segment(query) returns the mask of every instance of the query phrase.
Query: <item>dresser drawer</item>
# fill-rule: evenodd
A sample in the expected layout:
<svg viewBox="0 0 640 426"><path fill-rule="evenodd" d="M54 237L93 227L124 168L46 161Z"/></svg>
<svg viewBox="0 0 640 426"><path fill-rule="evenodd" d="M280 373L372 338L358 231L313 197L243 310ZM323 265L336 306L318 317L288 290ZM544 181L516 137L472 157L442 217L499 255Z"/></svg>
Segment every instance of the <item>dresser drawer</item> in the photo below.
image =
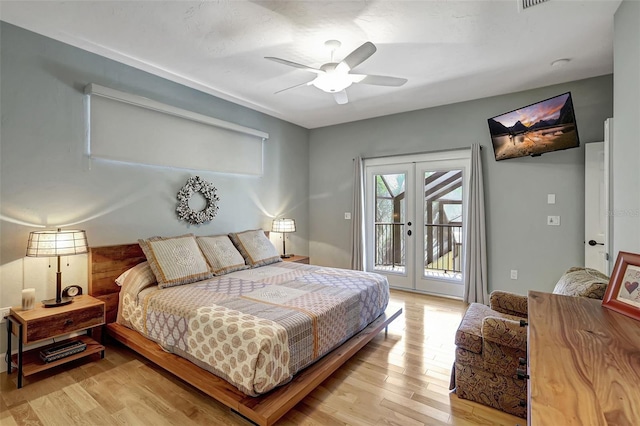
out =
<svg viewBox="0 0 640 426"><path fill-rule="evenodd" d="M35 318L29 321L25 324L24 339L25 344L32 343L39 340L48 339L57 336L67 334L103 324L105 316L104 309L104 304L97 304L97 305L85 307L81 309L71 311L40 318Z"/></svg>

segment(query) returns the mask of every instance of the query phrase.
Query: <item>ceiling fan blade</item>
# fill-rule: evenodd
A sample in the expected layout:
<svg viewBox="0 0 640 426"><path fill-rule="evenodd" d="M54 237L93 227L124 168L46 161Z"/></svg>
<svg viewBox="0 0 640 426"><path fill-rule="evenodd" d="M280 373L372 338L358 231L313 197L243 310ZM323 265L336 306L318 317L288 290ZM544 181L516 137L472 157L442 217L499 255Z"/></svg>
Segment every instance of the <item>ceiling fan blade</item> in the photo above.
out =
<svg viewBox="0 0 640 426"><path fill-rule="evenodd" d="M404 78L393 77L389 76L369 75L353 74L349 74L352 76L355 83L360 83L373 85L398 87L404 85L408 80Z"/></svg>
<svg viewBox="0 0 640 426"><path fill-rule="evenodd" d="M348 99L347 94L345 90L341 90L343 91L333 93L335 101L340 105L348 103Z"/></svg>
<svg viewBox="0 0 640 426"><path fill-rule="evenodd" d="M377 49L374 44L370 42L366 42L352 52L346 57L343 60L338 66L337 68L343 68L344 66L348 67L347 72L363 62L376 52Z"/></svg>
<svg viewBox="0 0 640 426"><path fill-rule="evenodd" d="M315 68L283 59L274 57L265 57L265 59L266 59L283 64L289 66L301 69L312 72L317 74L321 74L325 73L325 71Z"/></svg>
<svg viewBox="0 0 640 426"><path fill-rule="evenodd" d="M279 90L273 93L276 94L292 89L302 86L309 85L311 84L311 80L310 82L307 82L299 84Z"/></svg>

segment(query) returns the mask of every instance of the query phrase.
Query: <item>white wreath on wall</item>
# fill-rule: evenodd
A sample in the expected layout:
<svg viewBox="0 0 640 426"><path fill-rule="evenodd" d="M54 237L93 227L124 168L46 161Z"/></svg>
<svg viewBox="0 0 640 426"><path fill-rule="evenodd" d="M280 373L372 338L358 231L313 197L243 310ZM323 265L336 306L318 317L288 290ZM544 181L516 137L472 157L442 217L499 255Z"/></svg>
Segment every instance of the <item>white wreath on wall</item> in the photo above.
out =
<svg viewBox="0 0 640 426"><path fill-rule="evenodd" d="M217 195L217 190L211 183L197 176L188 179L184 187L177 193L178 204L176 209L179 219L183 220L195 225L210 222L216 215L219 208L217 204L219 198ZM194 194L200 192L206 201L206 205L204 209L200 211L194 211L189 205L189 201Z"/></svg>

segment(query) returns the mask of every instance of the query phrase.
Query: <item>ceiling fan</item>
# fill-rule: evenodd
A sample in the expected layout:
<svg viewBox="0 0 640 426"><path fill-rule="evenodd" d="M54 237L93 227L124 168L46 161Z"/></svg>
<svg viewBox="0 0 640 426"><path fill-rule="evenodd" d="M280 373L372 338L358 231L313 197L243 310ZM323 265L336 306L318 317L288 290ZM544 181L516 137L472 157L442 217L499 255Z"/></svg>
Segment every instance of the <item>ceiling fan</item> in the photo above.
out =
<svg viewBox="0 0 640 426"><path fill-rule="evenodd" d="M338 104L347 104L348 98L345 89L355 83L384 86L399 87L406 83L408 79L388 76L360 74L351 73L351 70L363 62L376 52L376 48L374 44L370 42L366 42L352 52L340 62L333 62L333 54L342 44L336 40L330 40L324 43L331 51L331 62L325 64L317 68L312 67L275 57L264 57L266 59L317 74L314 80L300 84L281 90L276 93L302 86L308 85L312 85L325 92L333 94L335 99Z"/></svg>

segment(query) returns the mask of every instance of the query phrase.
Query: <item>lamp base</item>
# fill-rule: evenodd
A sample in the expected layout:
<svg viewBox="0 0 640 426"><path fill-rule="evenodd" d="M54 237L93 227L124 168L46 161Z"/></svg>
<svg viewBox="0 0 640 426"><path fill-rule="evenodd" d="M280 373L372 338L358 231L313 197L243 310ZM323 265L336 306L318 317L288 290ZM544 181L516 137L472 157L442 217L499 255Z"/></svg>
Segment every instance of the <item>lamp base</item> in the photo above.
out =
<svg viewBox="0 0 640 426"><path fill-rule="evenodd" d="M284 259L290 258L294 255L288 254L284 254L280 256L280 257Z"/></svg>
<svg viewBox="0 0 640 426"><path fill-rule="evenodd" d="M44 300L42 302L44 307L47 308L61 306L69 304L73 301L73 298L69 297L61 297L61 301L57 303L56 299L52 299Z"/></svg>

